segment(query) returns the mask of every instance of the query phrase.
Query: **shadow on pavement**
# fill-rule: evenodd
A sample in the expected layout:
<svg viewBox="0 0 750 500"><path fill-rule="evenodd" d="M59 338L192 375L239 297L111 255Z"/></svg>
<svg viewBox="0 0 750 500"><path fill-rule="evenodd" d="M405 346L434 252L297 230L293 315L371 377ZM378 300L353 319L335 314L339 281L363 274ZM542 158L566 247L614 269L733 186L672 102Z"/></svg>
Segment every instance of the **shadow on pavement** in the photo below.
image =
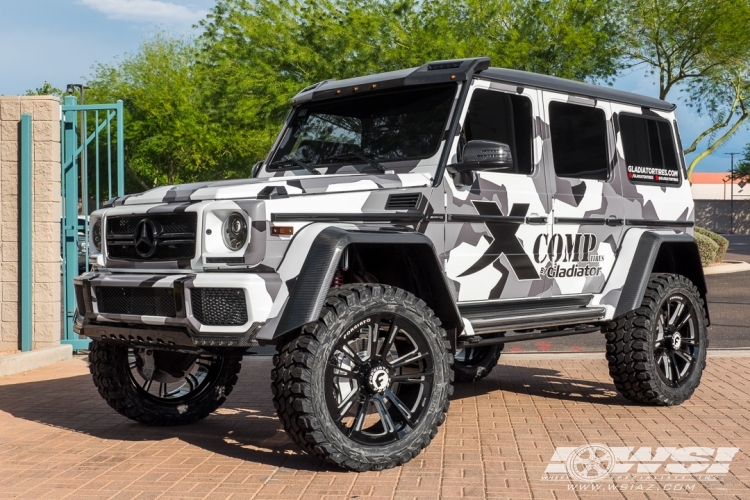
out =
<svg viewBox="0 0 750 500"><path fill-rule="evenodd" d="M525 367L500 364L488 378L473 384L455 384L454 399L477 396L501 391L506 393L502 399L509 400L508 393L568 401L612 405L626 406L634 404L618 394L613 383L603 383L596 381L571 378L557 370L534 367ZM585 359L577 362L586 363Z"/></svg>
<svg viewBox="0 0 750 500"><path fill-rule="evenodd" d="M15 417L108 440L139 441L158 441L176 438L184 442L223 456L280 467L314 471L328 470L328 466L311 457L304 455L287 437L281 428L271 403L270 384L262 384L262 388L241 386L249 382L249 378L242 379L223 407L207 418L194 424L176 427L149 427L129 420L112 410L99 395L88 375L0 386L0 411L9 413ZM263 382L268 379L264 370Z"/></svg>
<svg viewBox="0 0 750 500"><path fill-rule="evenodd" d="M236 388L223 407L203 421L182 427L150 427L133 422L119 415L102 400L88 375L0 386L0 410L19 418L108 440L141 441L159 441L175 438L219 455L279 467L313 471L337 470L301 453L283 432L271 403L270 389L266 383L271 361L258 361L243 362L244 371ZM510 406L515 394L600 404L629 404L626 400L617 395L612 384L604 384L588 380L570 379L558 370L500 364L487 379L473 384L456 384L453 399L469 398L496 391ZM251 373L263 373L263 383L249 383Z"/></svg>

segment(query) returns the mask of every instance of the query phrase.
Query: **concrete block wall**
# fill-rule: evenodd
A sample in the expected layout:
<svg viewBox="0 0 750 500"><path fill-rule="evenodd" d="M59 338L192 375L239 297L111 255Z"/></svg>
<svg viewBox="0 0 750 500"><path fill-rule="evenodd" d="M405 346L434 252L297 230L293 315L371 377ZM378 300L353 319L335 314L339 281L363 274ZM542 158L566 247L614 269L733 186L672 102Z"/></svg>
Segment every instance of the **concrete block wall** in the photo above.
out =
<svg viewBox="0 0 750 500"><path fill-rule="evenodd" d="M61 175L60 154L60 127L61 109L59 99L53 96L0 96L0 352L19 350L19 309L18 305L19 285L19 214L18 210L20 121L22 112L32 114L33 161L32 212L32 256L33 348L36 349L60 343L61 335L61 285L60 222L62 207L60 192Z"/></svg>
<svg viewBox="0 0 750 500"><path fill-rule="evenodd" d="M734 223L733 232L736 234L750 234L750 200L744 199L735 199L733 203L728 200L695 200L695 209L696 225L700 226L721 234L726 234L730 232L732 217L732 209L734 214Z"/></svg>

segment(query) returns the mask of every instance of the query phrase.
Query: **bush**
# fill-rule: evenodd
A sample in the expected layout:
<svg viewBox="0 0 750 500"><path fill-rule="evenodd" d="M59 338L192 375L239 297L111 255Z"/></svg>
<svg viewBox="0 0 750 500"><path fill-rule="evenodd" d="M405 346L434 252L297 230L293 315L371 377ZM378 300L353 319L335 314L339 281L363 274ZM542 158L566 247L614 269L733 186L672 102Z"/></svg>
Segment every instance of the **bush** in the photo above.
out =
<svg viewBox="0 0 750 500"><path fill-rule="evenodd" d="M719 249L719 245L709 237L699 232L695 232L695 237L698 247L702 266L707 266L715 262L716 260Z"/></svg>
<svg viewBox="0 0 750 500"><path fill-rule="evenodd" d="M719 262L723 261L729 245L729 240L724 237L704 228L700 227L695 227L695 232L709 238L718 245L718 250L714 262Z"/></svg>

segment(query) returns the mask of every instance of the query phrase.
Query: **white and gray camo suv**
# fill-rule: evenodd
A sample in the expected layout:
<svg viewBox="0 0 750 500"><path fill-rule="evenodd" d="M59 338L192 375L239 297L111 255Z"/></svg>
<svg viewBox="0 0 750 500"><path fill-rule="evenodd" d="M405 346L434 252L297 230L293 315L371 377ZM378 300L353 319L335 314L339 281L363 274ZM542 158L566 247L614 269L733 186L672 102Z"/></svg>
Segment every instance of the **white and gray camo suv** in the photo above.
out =
<svg viewBox="0 0 750 500"><path fill-rule="evenodd" d="M672 103L607 88L519 71L491 68L487 58L430 62L420 67L338 81L328 80L305 88L293 99L291 112L266 160L254 166L252 179L169 186L114 199L90 216L91 271L76 278L76 332L91 339L91 373L102 397L125 417L150 425L180 425L206 417L223 403L236 383L243 353L257 345L277 346L271 378L274 405L289 436L307 453L350 470L384 469L408 462L428 445L445 419L453 382L472 382L490 374L506 342L602 332L614 385L623 397L644 404L675 405L687 400L698 386L706 360L708 313L705 302L706 286L693 233L694 210ZM264 378L254 373L246 381Z"/></svg>

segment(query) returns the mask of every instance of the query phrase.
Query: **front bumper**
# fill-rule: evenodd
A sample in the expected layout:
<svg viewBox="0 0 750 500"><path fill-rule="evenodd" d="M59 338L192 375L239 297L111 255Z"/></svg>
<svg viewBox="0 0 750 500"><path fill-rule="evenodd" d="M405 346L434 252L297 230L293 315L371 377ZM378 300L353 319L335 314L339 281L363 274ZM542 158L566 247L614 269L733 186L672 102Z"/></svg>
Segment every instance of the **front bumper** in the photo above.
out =
<svg viewBox="0 0 750 500"><path fill-rule="evenodd" d="M269 315L273 301L268 290L273 289L278 278L275 274L264 275L245 273L208 273L159 275L100 272L89 272L74 279L77 309L74 331L91 339L127 342L131 344L158 345L184 348L221 347L250 347L258 344L255 337ZM222 304L228 317L235 318L231 323L221 325L221 314L211 311L212 324L205 324L207 313L194 310L194 296L199 288L202 293L220 290L231 290L234 299L245 299ZM240 302L244 310L236 310Z"/></svg>

